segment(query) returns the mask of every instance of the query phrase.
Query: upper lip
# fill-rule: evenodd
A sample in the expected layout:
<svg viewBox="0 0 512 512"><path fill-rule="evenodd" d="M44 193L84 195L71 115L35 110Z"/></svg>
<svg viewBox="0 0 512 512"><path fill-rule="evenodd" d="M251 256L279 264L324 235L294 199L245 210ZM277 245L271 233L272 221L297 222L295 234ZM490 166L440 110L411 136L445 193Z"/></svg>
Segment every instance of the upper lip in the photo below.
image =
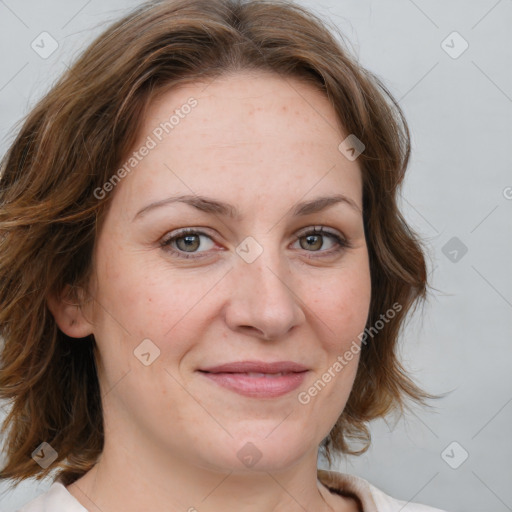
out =
<svg viewBox="0 0 512 512"><path fill-rule="evenodd" d="M290 361L265 362L257 361L239 361L237 362L227 363L215 366L203 368L200 368L199 371L214 373L266 373L270 374L275 373L294 373L307 371L308 368L298 363Z"/></svg>

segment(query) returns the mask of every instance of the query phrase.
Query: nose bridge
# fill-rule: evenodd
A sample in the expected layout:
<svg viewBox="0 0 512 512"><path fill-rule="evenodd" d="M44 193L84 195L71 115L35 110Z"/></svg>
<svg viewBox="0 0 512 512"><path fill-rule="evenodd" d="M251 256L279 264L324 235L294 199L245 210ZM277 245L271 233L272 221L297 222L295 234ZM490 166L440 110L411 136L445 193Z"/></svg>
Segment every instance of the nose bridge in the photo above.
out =
<svg viewBox="0 0 512 512"><path fill-rule="evenodd" d="M254 237L247 237L237 248L238 257L236 261L234 277L237 289L231 298L230 309L228 316L232 328L251 327L263 333L266 338L275 338L283 335L293 326L301 322L304 316L291 282L289 269L278 241L271 235Z"/></svg>

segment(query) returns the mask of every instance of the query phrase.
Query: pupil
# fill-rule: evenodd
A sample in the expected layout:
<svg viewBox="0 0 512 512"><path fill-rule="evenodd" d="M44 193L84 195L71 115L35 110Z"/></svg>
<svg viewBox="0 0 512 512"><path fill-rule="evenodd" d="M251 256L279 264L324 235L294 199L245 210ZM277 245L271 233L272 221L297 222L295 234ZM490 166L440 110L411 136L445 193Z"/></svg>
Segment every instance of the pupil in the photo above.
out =
<svg viewBox="0 0 512 512"><path fill-rule="evenodd" d="M185 250L188 248L194 250L198 248L198 236L196 235L186 235L186 236L179 238L177 241L178 247L181 240L185 241Z"/></svg>
<svg viewBox="0 0 512 512"><path fill-rule="evenodd" d="M308 246L309 247L302 247L305 248L316 249L320 249L322 244L321 237L318 235L307 235L306 238ZM315 245L315 241L317 242ZM317 243L320 242L319 244Z"/></svg>

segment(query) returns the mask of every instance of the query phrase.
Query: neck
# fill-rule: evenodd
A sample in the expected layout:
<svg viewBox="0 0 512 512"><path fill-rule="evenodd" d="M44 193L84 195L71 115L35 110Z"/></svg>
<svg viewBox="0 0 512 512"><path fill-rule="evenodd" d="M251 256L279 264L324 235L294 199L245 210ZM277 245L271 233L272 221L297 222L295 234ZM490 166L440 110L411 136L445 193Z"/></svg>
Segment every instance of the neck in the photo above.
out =
<svg viewBox="0 0 512 512"><path fill-rule="evenodd" d="M68 487L68 491L90 512L112 512L120 510L127 512L146 510L201 512L212 512L222 510L242 512L260 512L265 509L280 512L301 512L311 510L326 512L352 510L350 502L339 496L331 494L317 479L317 452L312 450L291 467L258 471L252 469L245 472L221 471L198 466L165 453L146 447L137 442L121 444L117 441L113 444L108 442L106 437L102 456L94 468Z"/></svg>

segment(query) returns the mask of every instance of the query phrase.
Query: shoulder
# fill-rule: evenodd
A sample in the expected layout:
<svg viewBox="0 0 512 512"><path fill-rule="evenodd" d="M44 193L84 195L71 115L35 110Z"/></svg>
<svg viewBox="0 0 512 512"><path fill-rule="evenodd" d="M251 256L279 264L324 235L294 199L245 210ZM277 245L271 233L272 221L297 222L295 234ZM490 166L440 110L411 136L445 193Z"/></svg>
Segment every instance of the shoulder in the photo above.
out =
<svg viewBox="0 0 512 512"><path fill-rule="evenodd" d="M346 495L355 495L361 503L363 512L447 512L442 510L425 505L398 500L388 495L362 478L355 476L333 471L319 470L317 472L319 480L332 491L338 491Z"/></svg>
<svg viewBox="0 0 512 512"><path fill-rule="evenodd" d="M317 470L318 479L333 492L338 492L342 494L356 496L359 500L365 512L447 512L439 509L416 503L412 503L394 499L362 478L333 471ZM22 507L18 512L88 512L69 492L64 485L59 482L54 482L48 490Z"/></svg>
<svg viewBox="0 0 512 512"><path fill-rule="evenodd" d="M413 503L395 499L384 493L384 492L370 484L369 485L372 495L377 505L378 510L393 512L397 512L401 510L404 512L447 512L440 509L417 503Z"/></svg>
<svg viewBox="0 0 512 512"><path fill-rule="evenodd" d="M40 495L26 504L15 512L88 512L69 492L63 484L59 482L54 482L46 492Z"/></svg>

